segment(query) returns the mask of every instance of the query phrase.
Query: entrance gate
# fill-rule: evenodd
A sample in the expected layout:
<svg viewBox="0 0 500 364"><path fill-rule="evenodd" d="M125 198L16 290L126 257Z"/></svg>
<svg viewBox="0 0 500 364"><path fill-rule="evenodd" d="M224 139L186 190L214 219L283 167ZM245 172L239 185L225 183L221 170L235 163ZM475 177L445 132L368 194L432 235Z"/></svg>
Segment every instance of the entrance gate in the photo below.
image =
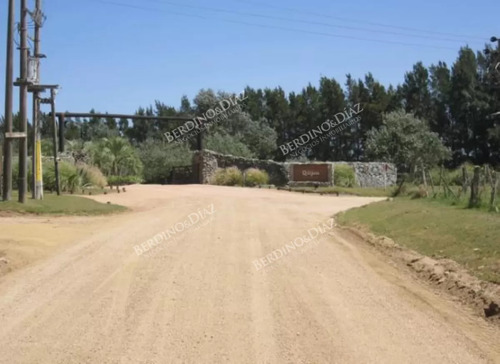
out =
<svg viewBox="0 0 500 364"><path fill-rule="evenodd" d="M190 165L189 166L185 166L173 167L171 173L170 172L170 177L168 182L171 184L181 185L182 184L191 184L195 183L195 180L193 171L193 167L194 166Z"/></svg>

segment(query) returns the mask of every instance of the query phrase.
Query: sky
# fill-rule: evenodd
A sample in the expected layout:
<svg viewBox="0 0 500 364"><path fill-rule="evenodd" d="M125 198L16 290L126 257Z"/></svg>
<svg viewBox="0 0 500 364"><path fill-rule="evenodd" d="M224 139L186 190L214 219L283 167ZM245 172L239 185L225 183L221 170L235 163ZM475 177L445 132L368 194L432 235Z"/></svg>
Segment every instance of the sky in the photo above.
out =
<svg viewBox="0 0 500 364"><path fill-rule="evenodd" d="M42 30L41 52L47 56L41 63L41 83L61 85L56 104L58 111L87 112L93 108L98 112L133 113L140 107L147 107L157 100L178 109L183 94L192 100L201 89L239 93L247 86L255 88L272 88L280 86L287 92L299 92L309 84L318 86L320 77L334 78L343 86L349 72L356 80L369 72L384 86L402 84L406 72L419 60L428 66L441 60L450 65L455 61L460 47L467 45L476 51L483 50L492 35L500 36L500 0L422 0L418 1L384 0L329 1L325 0L211 0L42 0L47 19ZM0 1L0 116L4 109L4 100L7 0ZM20 0L16 0L16 14L18 18ZM17 52L15 78L19 76ZM17 88L14 94L16 111L18 95ZM34 7L34 0L28 0L29 7Z"/></svg>

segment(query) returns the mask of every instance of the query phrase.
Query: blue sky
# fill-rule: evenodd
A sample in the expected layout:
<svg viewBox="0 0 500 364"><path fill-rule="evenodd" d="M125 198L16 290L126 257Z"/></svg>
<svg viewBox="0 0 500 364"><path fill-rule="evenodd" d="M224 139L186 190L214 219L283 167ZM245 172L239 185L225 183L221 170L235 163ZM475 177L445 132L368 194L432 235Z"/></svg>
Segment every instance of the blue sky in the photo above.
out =
<svg viewBox="0 0 500 364"><path fill-rule="evenodd" d="M492 35L500 36L500 2L496 0L440 0L403 1L397 0L310 1L286 0L211 0L43 0L47 20L42 31L42 51L48 58L42 61L42 83L59 84L63 87L58 95L57 106L59 110L88 112L92 107L101 112L132 113L140 106L148 106L157 100L179 108L181 96L186 95L191 99L203 88L239 92L246 86L260 88L281 86L287 92L298 92L309 83L317 86L320 76L333 77L343 85L348 72L358 79L368 72L385 85L402 83L405 73L419 60L427 66L440 60L450 64L456 59L459 47L468 44L473 50L481 50ZM3 114L7 0L2 0L0 8L0 114ZM423 31L418 32L400 28L415 28ZM408 37L401 34L413 34L421 37ZM31 7L35 0L28 0Z"/></svg>

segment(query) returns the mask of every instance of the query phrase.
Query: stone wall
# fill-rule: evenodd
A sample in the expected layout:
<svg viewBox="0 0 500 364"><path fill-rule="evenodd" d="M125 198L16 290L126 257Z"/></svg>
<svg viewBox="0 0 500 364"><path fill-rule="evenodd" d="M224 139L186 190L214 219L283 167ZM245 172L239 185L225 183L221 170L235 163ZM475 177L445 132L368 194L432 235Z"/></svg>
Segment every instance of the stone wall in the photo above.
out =
<svg viewBox="0 0 500 364"><path fill-rule="evenodd" d="M360 187L382 187L395 185L397 181L397 169L394 164L390 163L376 162L334 162L334 164L346 164L352 167L355 171L356 185Z"/></svg>
<svg viewBox="0 0 500 364"><path fill-rule="evenodd" d="M251 159L222 154L207 150L194 152L193 165L195 180L202 184L208 184L217 169L235 166L243 171L249 168L257 168L266 171L269 175L271 184L278 186L289 185L299 185L304 183L295 183L291 181L290 164L255 159ZM381 187L395 185L397 181L397 169L393 164L380 162L321 162L321 164L332 164L332 182L335 164L346 164L352 167L355 171L356 185L360 187ZM312 182L308 184L329 185L329 183L316 183Z"/></svg>
<svg viewBox="0 0 500 364"><path fill-rule="evenodd" d="M279 186L286 185L288 182L288 172L283 164L273 161L268 161L255 159L251 159L222 154L207 150L203 150L202 152L196 151L193 158L195 177L200 183L205 184L209 183L217 168L226 168L234 166L243 171L249 168L257 168L266 171L269 175L270 179L270 183Z"/></svg>

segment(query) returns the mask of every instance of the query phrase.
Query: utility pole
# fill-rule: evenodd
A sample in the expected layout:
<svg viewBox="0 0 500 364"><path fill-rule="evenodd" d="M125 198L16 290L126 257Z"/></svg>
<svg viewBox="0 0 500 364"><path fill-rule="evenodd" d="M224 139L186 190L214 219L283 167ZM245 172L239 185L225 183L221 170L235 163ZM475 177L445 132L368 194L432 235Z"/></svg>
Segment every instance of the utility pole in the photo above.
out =
<svg viewBox="0 0 500 364"><path fill-rule="evenodd" d="M13 105L13 77L14 45L15 17L15 0L9 0L7 30L6 74L5 101L5 129L4 146L3 177L3 201L10 201L12 196L12 151L11 140L8 136L8 133L12 133L13 127L13 117L12 113Z"/></svg>
<svg viewBox="0 0 500 364"><path fill-rule="evenodd" d="M26 5L27 1L25 0L21 0L21 19L20 28L21 32L20 53L20 78L18 81L20 92L20 101L19 105L20 109L20 133L25 135L19 139L19 175L18 182L19 196L18 200L21 204L26 202L27 180L27 154L28 149L27 126L27 104L28 74L27 70L28 62L27 27L27 16L28 10Z"/></svg>
<svg viewBox="0 0 500 364"><path fill-rule="evenodd" d="M33 164L32 168L33 174L32 188L33 192L32 195L33 199L39 200L43 199L43 186L42 171L41 148L41 127L39 118L40 112L40 100L38 90L33 90L33 114L32 118L33 132ZM34 44L34 58L37 64L36 69L38 82L39 81L40 67L40 59L44 57L40 52L40 32L43 20L42 5L42 0L36 0L36 8L32 17L35 23Z"/></svg>

